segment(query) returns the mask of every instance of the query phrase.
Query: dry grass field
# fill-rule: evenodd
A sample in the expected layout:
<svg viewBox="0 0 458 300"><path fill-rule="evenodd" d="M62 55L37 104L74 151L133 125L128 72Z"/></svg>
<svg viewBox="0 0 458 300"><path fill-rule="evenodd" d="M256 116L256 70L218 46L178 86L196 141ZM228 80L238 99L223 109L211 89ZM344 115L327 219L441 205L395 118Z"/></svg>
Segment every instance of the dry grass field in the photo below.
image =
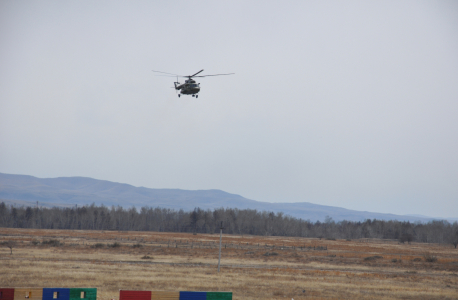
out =
<svg viewBox="0 0 458 300"><path fill-rule="evenodd" d="M98 287L98 299L119 299L119 289L179 291L233 291L233 299L442 299L458 299L458 250L451 245L423 244L400 244L396 241L374 240L330 240L306 238L223 235L223 247L220 274L217 270L219 235L145 232L89 231L18 229L0 228L0 242L16 241L12 256L8 247L0 247L0 287Z"/></svg>

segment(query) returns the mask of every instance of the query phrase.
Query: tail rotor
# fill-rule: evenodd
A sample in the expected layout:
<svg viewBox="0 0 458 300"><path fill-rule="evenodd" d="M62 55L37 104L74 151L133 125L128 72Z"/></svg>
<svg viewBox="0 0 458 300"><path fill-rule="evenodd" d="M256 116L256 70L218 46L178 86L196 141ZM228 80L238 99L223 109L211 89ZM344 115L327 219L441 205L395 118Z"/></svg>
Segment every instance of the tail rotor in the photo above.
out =
<svg viewBox="0 0 458 300"><path fill-rule="evenodd" d="M182 94L179 94L179 91L177 87L180 83L178 81L178 77L177 75L177 81L175 82L174 83L175 90L177 95L178 93L178 97L182 96L180 95Z"/></svg>

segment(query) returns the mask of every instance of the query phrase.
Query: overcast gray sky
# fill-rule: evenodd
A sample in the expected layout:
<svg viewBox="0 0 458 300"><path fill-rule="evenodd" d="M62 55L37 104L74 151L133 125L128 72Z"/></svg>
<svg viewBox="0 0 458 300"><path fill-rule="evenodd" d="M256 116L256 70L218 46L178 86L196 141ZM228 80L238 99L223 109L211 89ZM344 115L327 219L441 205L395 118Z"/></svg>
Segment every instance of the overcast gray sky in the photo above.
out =
<svg viewBox="0 0 458 300"><path fill-rule="evenodd" d="M273 202L308 202L376 212L403 214L420 214L437 217L458 217L458 1L59 1L7 1L0 1L0 172L41 177L84 176L154 188L219 189L255 200ZM200 98L178 97L172 88L174 78L154 76L152 69L187 75L204 69L204 74L235 72L232 76L201 78Z"/></svg>

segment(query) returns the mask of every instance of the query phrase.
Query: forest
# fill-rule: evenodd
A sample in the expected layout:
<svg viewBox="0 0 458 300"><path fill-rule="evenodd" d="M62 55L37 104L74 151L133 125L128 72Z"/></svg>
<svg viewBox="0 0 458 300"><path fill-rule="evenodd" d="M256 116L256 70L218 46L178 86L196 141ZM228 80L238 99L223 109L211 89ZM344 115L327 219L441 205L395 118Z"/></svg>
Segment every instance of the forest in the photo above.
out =
<svg viewBox="0 0 458 300"><path fill-rule="evenodd" d="M429 243L450 243L457 247L458 243L458 222L450 223L444 220L425 223L418 222L414 223L395 221L372 220L368 219L362 222L341 221L337 222L328 217L324 222L314 222L295 218L279 213L246 209L242 210L230 208L223 208L211 210L204 210L196 208L192 211L174 210L162 208L142 207L139 211L135 208L125 209L119 206L115 207L97 206L93 205L80 207L53 208L35 207L19 207L9 206L1 201L0 206L0 227L17 228L92 230L143 231L205 233L219 233L222 224L224 233L228 234L274 236L308 237L330 239L350 239L373 238L397 240L402 243L418 242Z"/></svg>

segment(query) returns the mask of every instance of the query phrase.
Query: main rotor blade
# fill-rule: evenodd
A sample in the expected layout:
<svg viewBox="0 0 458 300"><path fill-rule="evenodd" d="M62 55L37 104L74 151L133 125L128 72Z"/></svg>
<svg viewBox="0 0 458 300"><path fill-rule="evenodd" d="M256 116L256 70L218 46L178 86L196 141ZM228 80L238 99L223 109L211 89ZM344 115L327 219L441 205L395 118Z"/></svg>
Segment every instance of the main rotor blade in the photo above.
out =
<svg viewBox="0 0 458 300"><path fill-rule="evenodd" d="M160 71L152 70L154 72L166 74L177 76L183 76L181 75L180 75L172 73L164 72Z"/></svg>
<svg viewBox="0 0 458 300"><path fill-rule="evenodd" d="M175 77L173 78L177 77L177 75L156 75L154 76L169 77ZM186 78L189 76L181 76L179 74L178 77L182 77Z"/></svg>
<svg viewBox="0 0 458 300"><path fill-rule="evenodd" d="M193 77L201 77L216 76L229 75L236 74L234 73L228 73L226 74L214 74L210 75L196 76Z"/></svg>
<svg viewBox="0 0 458 300"><path fill-rule="evenodd" d="M193 75L189 76L186 76L190 78L192 77L196 77L194 76L202 72L203 71L205 71L203 69Z"/></svg>
<svg viewBox="0 0 458 300"><path fill-rule="evenodd" d="M173 78L178 77L176 75L154 75L154 76L169 77L175 77ZM180 77L186 77L184 76L178 76Z"/></svg>

